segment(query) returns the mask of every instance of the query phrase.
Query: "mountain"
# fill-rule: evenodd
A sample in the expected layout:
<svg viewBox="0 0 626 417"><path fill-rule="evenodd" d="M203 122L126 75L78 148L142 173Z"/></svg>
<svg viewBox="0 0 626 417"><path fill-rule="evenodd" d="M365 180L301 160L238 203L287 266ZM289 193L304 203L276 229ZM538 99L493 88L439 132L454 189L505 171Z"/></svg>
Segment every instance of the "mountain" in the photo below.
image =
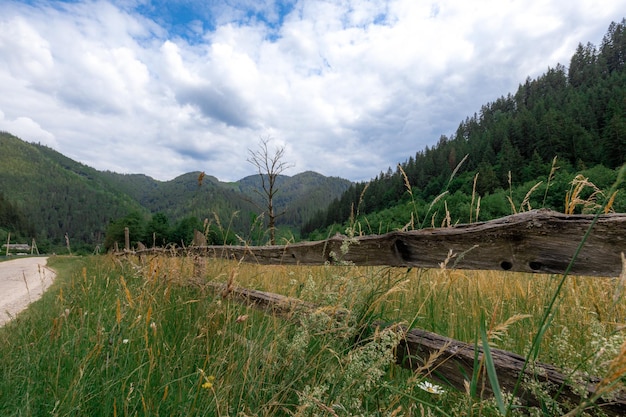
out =
<svg viewBox="0 0 626 417"><path fill-rule="evenodd" d="M213 220L217 214L220 221L228 222L235 213L239 213L234 220L237 232L243 233L250 223L242 214L255 211L254 206L246 201L246 196L222 184L215 177L205 176L200 184L198 180L200 172L187 173L165 182L155 180L150 177L140 174L120 174L109 172L102 173L110 183L114 184L122 191L131 197L150 213L164 213L171 221L177 221L188 216L195 216L201 219L208 218Z"/></svg>
<svg viewBox="0 0 626 417"><path fill-rule="evenodd" d="M5 240L9 231L27 241L32 237L37 238L39 249L64 246L66 233L74 249L82 245L89 249L103 243L107 227L112 221L136 212L145 219L156 213L164 214L173 223L192 216L220 223L244 237L250 232L255 216L264 210L264 201L260 196L260 179L259 175L247 177L237 182L220 182L216 177L205 175L199 182L200 172L187 173L165 182L140 174L122 174L106 171L102 172L75 161L46 146L25 142L6 132L0 132L0 238ZM286 213L278 219L280 224L297 230L314 212L323 208L330 201L343 193L351 184L349 180L324 176L313 172L307 172L291 176L281 176L278 181L279 191L275 200L276 211Z"/></svg>
<svg viewBox="0 0 626 417"><path fill-rule="evenodd" d="M577 183L584 190L580 199L596 198L596 204L611 196L597 194L595 189L575 177L580 174L596 185L599 190L606 192L618 178L618 170L626 161L626 18L619 23L611 22L599 48L589 43L579 45L567 68L560 64L535 79L527 78L516 91L482 106L479 112L461 122L455 133L449 137L443 135L435 146L417 152L394 170L390 168L367 183L356 183L326 209L316 213L301 231L304 237L318 230L320 236L328 235L324 228L347 222L352 213L361 215L359 221L374 233L406 227L437 226L448 223L475 221L479 210L481 221L503 216L522 209L545 207L561 211L581 212L589 209L592 203L565 206L566 198L571 199ZM622 186L611 206L616 211L626 211L626 194Z"/></svg>
<svg viewBox="0 0 626 417"><path fill-rule="evenodd" d="M106 181L96 170L74 161L51 149L44 146L27 143L5 132L0 132L0 192L5 200L11 203L19 213L27 219L35 236L26 236L37 238L39 249L45 249L45 241L57 246L65 244L66 233L72 242L96 244L102 241L106 225L111 219L124 215L131 210L141 210L141 206L130 197L120 192ZM0 229L6 229L10 225L0 224Z"/></svg>
<svg viewBox="0 0 626 417"><path fill-rule="evenodd" d="M162 212L175 221L191 214L201 219L218 220L225 225L231 223L237 232L245 235L253 227L254 217L265 210L266 200L259 175L248 176L236 182L222 182L213 176L205 175L199 184L200 172L187 173L166 182L157 181L144 175L126 175L109 172L103 172L109 181L131 197L152 213ZM276 185L278 190L274 200L275 212L283 214L277 218L277 225L298 228L316 212L326 207L327 203L342 194L351 185L350 181L335 177L326 177L318 173L308 171L291 176L281 175L277 178Z"/></svg>
<svg viewBox="0 0 626 417"><path fill-rule="evenodd" d="M281 175L277 177L276 184L278 191L274 201L276 213L284 213L277 218L277 225L301 225L319 210L327 207L328 203L348 189L352 183L347 180L337 177L327 177L315 172L308 171L291 176ZM248 196L256 207L264 207L265 197L262 191L261 179L259 175L253 175L242 179L233 185L241 193Z"/></svg>

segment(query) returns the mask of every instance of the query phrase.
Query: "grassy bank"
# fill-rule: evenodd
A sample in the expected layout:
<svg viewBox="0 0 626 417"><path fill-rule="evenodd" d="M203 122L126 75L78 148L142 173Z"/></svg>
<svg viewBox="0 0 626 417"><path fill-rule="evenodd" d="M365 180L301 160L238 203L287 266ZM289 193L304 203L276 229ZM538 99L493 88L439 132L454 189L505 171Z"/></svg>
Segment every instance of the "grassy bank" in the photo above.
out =
<svg viewBox="0 0 626 417"><path fill-rule="evenodd" d="M523 354L528 351L561 277L485 272L351 267L347 266L295 267L249 265L209 259L202 264L201 280L217 281L294 296L327 307L299 320L278 319L222 298L192 278L199 270L189 258L154 258L143 263L119 261L109 257L68 258L56 257L49 264L59 272L54 286L26 312L0 330L0 414L7 416L91 416L178 415L182 416L359 415L407 415L499 416L495 400L474 398L440 384L443 392L428 392L427 378L392 365L397 335L392 330L382 330L357 338L361 329L376 320L401 322L473 343L479 336L481 316L485 318L490 344ZM581 372L605 376L622 347L626 314L623 283L617 279L571 278L565 282L554 307L555 315L540 347L539 360ZM510 409L510 414L558 415L567 409L547 399L544 410ZM352 315L339 323L328 314L338 307L351 309Z"/></svg>

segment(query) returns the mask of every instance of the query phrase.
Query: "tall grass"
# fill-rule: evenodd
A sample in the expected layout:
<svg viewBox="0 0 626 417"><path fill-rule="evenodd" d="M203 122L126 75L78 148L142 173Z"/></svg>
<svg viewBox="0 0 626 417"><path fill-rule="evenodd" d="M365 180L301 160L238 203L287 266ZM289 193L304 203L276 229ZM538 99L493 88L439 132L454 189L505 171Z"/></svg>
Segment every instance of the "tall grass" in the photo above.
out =
<svg viewBox="0 0 626 417"><path fill-rule="evenodd" d="M235 304L191 282L194 264L190 259L154 259L144 264L119 263L111 258L96 258L81 260L56 258L50 263L61 271L54 287L28 311L0 331L0 414L5 415L107 415L316 415L336 409L341 414L410 406L409 401L383 387L387 382L397 391L405 392L406 372L390 369L397 333L385 329L363 338L359 346L353 346L359 323L337 323L322 311L297 322L285 321ZM210 263L206 278L224 281L235 275L261 279L259 273L235 263L215 261ZM324 296L340 301L343 289L333 285ZM313 291L314 281L305 279L301 294Z"/></svg>
<svg viewBox="0 0 626 417"><path fill-rule="evenodd" d="M217 281L294 296L323 306L312 315L283 320L234 303L197 283L198 262L188 258L158 258L121 262L111 257L56 258L49 263L60 272L57 281L41 300L0 331L0 414L8 416L67 415L114 416L145 415L331 415L499 415L497 402L470 397L444 386L445 394L431 393L419 388L425 377L393 366L393 349L399 337L392 329L364 332L374 321L402 322L470 342L480 337L481 315L487 318L486 327L492 345L522 353L528 351L545 307L557 283L556 277L516 274L343 266L302 267L264 266L217 260L204 260L202 280ZM624 334L620 327L626 314L619 280L575 278L564 284L551 326L546 333L538 359L601 376L611 371L611 359L619 356ZM341 307L354 313L338 322L331 313Z"/></svg>

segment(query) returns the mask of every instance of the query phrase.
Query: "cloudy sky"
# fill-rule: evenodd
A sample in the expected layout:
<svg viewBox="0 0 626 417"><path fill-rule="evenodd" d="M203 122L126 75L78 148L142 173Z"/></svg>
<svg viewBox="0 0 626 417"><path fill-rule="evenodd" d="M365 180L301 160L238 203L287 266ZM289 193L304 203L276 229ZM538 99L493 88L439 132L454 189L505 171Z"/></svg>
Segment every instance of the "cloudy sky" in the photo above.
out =
<svg viewBox="0 0 626 417"><path fill-rule="evenodd" d="M270 147L285 146L285 160L295 165L287 175L309 170L353 180L367 180L437 141L442 134L452 135L462 120L480 110L480 106L514 91L528 76L535 78L560 62L567 66L578 43L599 45L611 21L620 21L626 16L626 0L203 0L112 0L106 1L0 0L0 128L30 142L39 142L94 168L125 173L142 173L164 181L189 171L202 171L228 182L256 173L247 161L248 149L256 149L260 138L273 137Z"/></svg>

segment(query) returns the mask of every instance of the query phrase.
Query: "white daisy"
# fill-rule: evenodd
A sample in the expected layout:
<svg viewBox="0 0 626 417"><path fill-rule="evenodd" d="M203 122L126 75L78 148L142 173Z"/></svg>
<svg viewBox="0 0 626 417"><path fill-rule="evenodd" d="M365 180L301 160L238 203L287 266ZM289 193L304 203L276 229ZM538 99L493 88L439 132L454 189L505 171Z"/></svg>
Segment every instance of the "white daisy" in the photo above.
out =
<svg viewBox="0 0 626 417"><path fill-rule="evenodd" d="M419 388L427 392L438 395L442 394L445 392L443 388L441 386L435 385L427 381L423 381L417 384Z"/></svg>

